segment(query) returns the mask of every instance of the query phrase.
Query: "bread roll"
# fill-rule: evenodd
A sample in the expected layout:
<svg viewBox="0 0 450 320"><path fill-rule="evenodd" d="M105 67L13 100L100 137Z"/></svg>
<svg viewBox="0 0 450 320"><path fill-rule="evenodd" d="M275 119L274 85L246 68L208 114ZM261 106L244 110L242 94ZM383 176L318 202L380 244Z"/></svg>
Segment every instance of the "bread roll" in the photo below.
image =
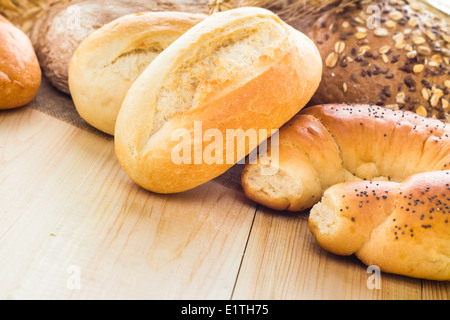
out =
<svg viewBox="0 0 450 320"><path fill-rule="evenodd" d="M21 31L0 15L0 109L7 109L21 107L32 101L37 93L41 82L41 70L35 53L29 38Z"/></svg>
<svg viewBox="0 0 450 320"><path fill-rule="evenodd" d="M308 209L320 200L325 190L335 184L347 181L364 180L387 180L399 182L414 174L445 169L450 167L450 127L441 121L420 116L409 111L399 111L372 105L344 105L312 106L304 109L280 129L279 142L278 161L269 162L271 149L257 164L247 164L242 173L242 184L245 194L252 200L277 210L299 211ZM271 164L279 170L273 175L261 175L261 170Z"/></svg>
<svg viewBox="0 0 450 320"><path fill-rule="evenodd" d="M420 5L416 2L371 0L372 1L354 1L353 6L347 6L341 11L331 10L319 18L307 34L313 39L320 50L324 65L321 85L312 99L311 104L344 103L359 103L374 104L417 113L421 115L446 121L450 120L450 108L449 104L450 94L450 41L449 16L431 13L425 5Z"/></svg>
<svg viewBox="0 0 450 320"><path fill-rule="evenodd" d="M84 39L104 25L122 16L136 13L154 11L179 11L200 13L203 7L207 12L207 7L200 1L183 1L179 3L175 1L139 0L63 0L61 1L53 1L50 6L35 22L31 31L30 36L45 75L57 89L65 93L70 94L68 83L68 72L71 58L77 48Z"/></svg>
<svg viewBox="0 0 450 320"><path fill-rule="evenodd" d="M450 280L450 176L450 170L416 174L411 176L401 183L382 181L365 181L341 183L327 189L322 200L312 208L309 218L310 229L321 246L328 251L341 255L349 255L354 254L367 265L376 265L383 271L418 278L433 280Z"/></svg>
<svg viewBox="0 0 450 320"><path fill-rule="evenodd" d="M273 13L264 9L247 7L213 14L186 32L156 58L131 87L126 96L117 119L115 131L115 142L117 158L132 180L145 189L159 193L181 192L195 187L220 175L239 161L237 147L245 143L243 158L250 151L251 145L248 139L232 136L231 131L256 132L256 143L260 143L291 118L307 103L320 82L321 68L320 56L313 42L303 34L284 23ZM187 157L186 161L174 161L174 153ZM205 161L205 153L214 154L214 161ZM213 142L218 147L211 151Z"/></svg>
<svg viewBox="0 0 450 320"><path fill-rule="evenodd" d="M155 57L186 31L206 17L206 15L177 12L149 12L147 13L127 15L107 24L92 34L81 43L73 56L69 70L69 88L78 113L91 125L104 132L113 135L117 116L127 91L138 77L152 61Z"/></svg>

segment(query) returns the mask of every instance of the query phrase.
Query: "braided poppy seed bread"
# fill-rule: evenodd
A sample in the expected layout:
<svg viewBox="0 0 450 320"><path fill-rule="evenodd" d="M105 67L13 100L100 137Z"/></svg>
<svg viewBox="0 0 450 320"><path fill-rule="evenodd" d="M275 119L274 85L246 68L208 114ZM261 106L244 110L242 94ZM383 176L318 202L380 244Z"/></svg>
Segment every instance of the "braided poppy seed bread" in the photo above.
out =
<svg viewBox="0 0 450 320"><path fill-rule="evenodd" d="M125 98L118 115L115 130L115 148L118 161L132 180L145 189L159 193L181 192L198 186L222 174L242 159L236 150L242 146L242 158L258 145L251 145L243 134L240 138L229 131L256 132L255 143L260 144L304 107L319 85L322 68L320 55L314 43L302 33L289 26L273 13L261 8L246 7L212 14L182 35L158 56L132 85ZM203 136L213 132L215 140L219 147L214 149L215 159L210 162L202 157L210 143L202 143ZM173 152L180 155L179 144L187 161L174 161ZM182 134L183 139L174 137L173 133Z"/></svg>
<svg viewBox="0 0 450 320"><path fill-rule="evenodd" d="M347 181L368 180L387 180L399 182L414 174L450 168L450 127L442 121L424 117L408 111L400 111L372 105L342 105L312 106L304 109L280 129L279 140L278 161L271 161L271 149L257 164L247 164L242 173L242 185L245 193L249 198L266 206L279 210L298 211L308 209L320 200L325 190L335 184ZM275 175L262 175L261 170L271 165L279 169Z"/></svg>
<svg viewBox="0 0 450 320"><path fill-rule="evenodd" d="M321 85L312 99L312 104L333 103L367 103L380 105L402 110L415 112L421 115L446 121L450 121L450 62L450 30L449 17L443 14L433 13L417 2L371 0L369 1L354 1L354 6L347 6L341 12L330 11L321 16L309 31L308 36L314 40L320 51L324 65ZM379 8L379 26L376 26L376 12L373 8Z"/></svg>
<svg viewBox="0 0 450 320"><path fill-rule="evenodd" d="M376 265L383 271L412 277L433 280L450 280L450 170L414 174L401 183L384 181L370 181L348 182L335 185L327 189L321 201L312 208L309 217L309 227L321 247L335 254L344 255L354 254L366 265Z"/></svg>

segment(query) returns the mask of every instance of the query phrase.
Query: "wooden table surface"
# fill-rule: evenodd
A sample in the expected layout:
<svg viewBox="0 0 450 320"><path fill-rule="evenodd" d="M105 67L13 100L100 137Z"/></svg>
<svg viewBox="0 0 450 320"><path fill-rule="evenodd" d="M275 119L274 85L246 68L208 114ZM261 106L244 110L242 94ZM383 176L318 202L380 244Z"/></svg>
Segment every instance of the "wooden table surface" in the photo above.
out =
<svg viewBox="0 0 450 320"><path fill-rule="evenodd" d="M187 192L174 195L156 195L139 188L130 181L115 158L112 139L108 140L28 107L0 113L0 299L249 299L446 299L450 299L450 283L429 281L381 273L379 290L370 285L372 273L354 257L341 257L328 253L320 248L309 231L305 215L275 212L247 200L241 191L228 188L214 181Z"/></svg>

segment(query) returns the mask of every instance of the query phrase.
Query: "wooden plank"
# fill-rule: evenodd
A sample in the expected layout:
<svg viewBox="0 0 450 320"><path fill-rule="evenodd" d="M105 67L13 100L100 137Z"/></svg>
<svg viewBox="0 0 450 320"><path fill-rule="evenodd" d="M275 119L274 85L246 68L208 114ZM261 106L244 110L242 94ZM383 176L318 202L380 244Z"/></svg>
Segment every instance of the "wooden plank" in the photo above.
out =
<svg viewBox="0 0 450 320"><path fill-rule="evenodd" d="M39 112L26 108L0 113L0 270L0 299L26 298L55 299L116 299L230 299L255 211L255 205L247 200L241 193L212 182L185 193L174 195L156 195L141 189L131 182L115 160L113 142L76 128Z"/></svg>
<svg viewBox="0 0 450 320"><path fill-rule="evenodd" d="M257 212L232 299L385 299L421 299L421 280L394 275L381 273L379 280L380 289L375 288L375 274L353 256L342 257L327 252L319 247L309 230L305 214L296 214L282 213L261 207Z"/></svg>
<svg viewBox="0 0 450 320"><path fill-rule="evenodd" d="M450 281L445 281L441 282L433 281L423 280L422 287L422 299L425 300L450 300Z"/></svg>

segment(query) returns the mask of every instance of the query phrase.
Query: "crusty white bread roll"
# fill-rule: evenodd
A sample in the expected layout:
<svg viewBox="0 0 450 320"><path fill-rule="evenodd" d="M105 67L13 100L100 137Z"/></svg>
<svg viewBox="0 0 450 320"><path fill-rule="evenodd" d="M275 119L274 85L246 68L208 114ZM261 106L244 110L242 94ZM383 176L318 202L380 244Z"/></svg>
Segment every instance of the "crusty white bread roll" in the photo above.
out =
<svg viewBox="0 0 450 320"><path fill-rule="evenodd" d="M41 70L35 52L29 39L21 30L14 26L6 19L0 16L0 109L9 109L23 106L32 101L36 95L40 86L41 80Z"/></svg>
<svg viewBox="0 0 450 320"><path fill-rule="evenodd" d="M432 280L450 280L450 170L414 174L401 183L386 181L370 181L348 182L335 185L327 189L321 201L312 208L309 218L310 229L321 247L335 254L344 255L355 254L366 266L375 265L385 272Z"/></svg>
<svg viewBox="0 0 450 320"><path fill-rule="evenodd" d="M215 178L241 160L237 158L239 144L245 143L243 158L250 150L250 142L244 137L235 139L228 131L240 129L245 132L251 130L258 133L257 143L261 142L296 114L309 100L320 82L321 60L317 49L311 40L282 21L273 13L264 9L248 7L213 14L186 32L158 56L135 82L128 92L118 115L115 131L115 142L117 158L124 169L133 181L145 189L159 193L170 193L188 190ZM217 134L210 138L221 146L214 149L216 158L211 164L202 157L213 142L206 137L207 132ZM173 154L182 143L182 152L190 161L174 161Z"/></svg>
<svg viewBox="0 0 450 320"><path fill-rule="evenodd" d="M76 108L81 117L94 127L113 136L114 132L116 119L124 98L129 88L151 62L176 39L193 26L204 19L207 15L179 12L149 12L123 16L107 24L89 36L82 42L73 55L69 70L69 88Z"/></svg>
<svg viewBox="0 0 450 320"><path fill-rule="evenodd" d="M299 211L308 209L320 200L325 190L336 183L358 180L388 180L400 182L413 174L450 168L450 127L441 121L423 117L409 111L397 111L387 108L371 105L343 104L339 105L319 105L306 108L280 129L278 160L270 162L270 145L268 155L262 157L258 164L247 164L242 173L242 184L245 194L255 201L277 210ZM277 167L278 171L273 175L261 175L261 169L270 165Z"/></svg>

